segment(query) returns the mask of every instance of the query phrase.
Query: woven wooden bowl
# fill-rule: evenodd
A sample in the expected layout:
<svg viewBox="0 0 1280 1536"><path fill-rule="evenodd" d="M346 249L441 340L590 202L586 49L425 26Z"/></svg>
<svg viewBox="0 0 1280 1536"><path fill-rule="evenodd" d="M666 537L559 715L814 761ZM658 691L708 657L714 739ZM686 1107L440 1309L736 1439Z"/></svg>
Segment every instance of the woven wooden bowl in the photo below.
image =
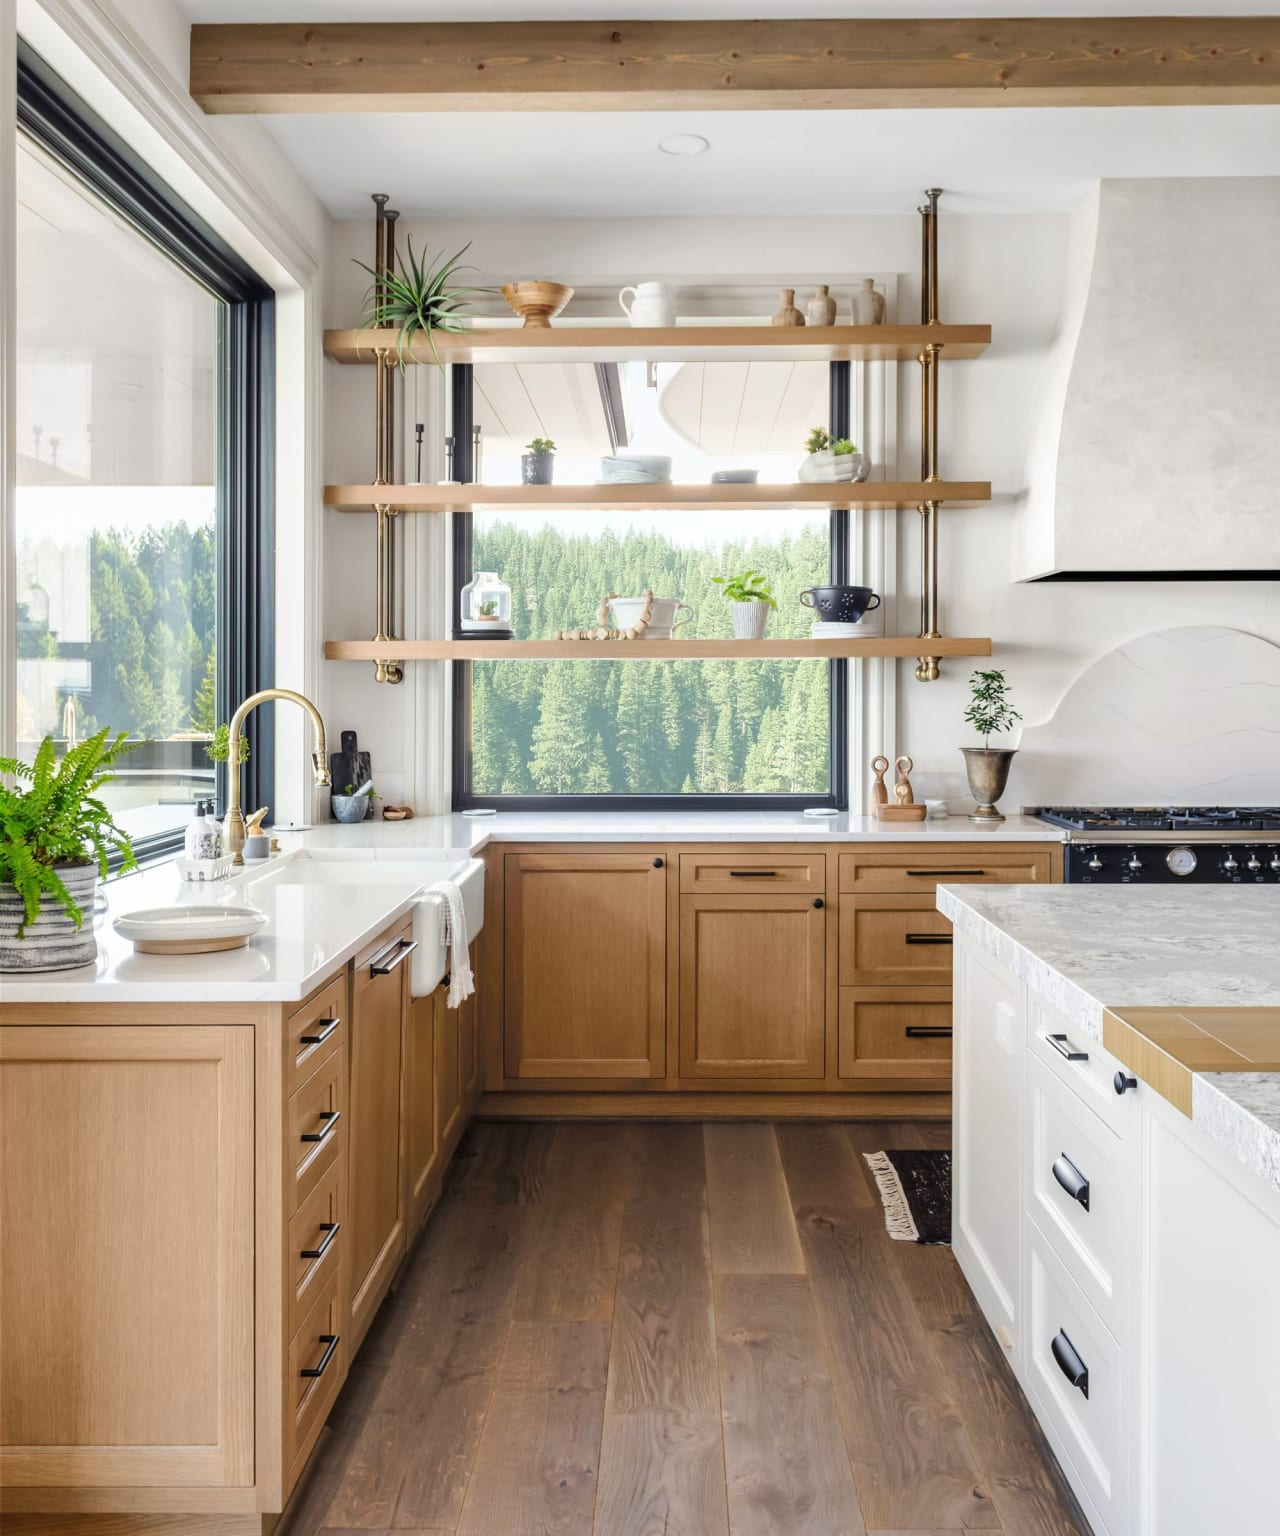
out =
<svg viewBox="0 0 1280 1536"><path fill-rule="evenodd" d="M501 291L510 308L523 319L525 328L548 328L552 319L562 311L573 296L574 290L570 286L539 280L523 280L503 285Z"/></svg>

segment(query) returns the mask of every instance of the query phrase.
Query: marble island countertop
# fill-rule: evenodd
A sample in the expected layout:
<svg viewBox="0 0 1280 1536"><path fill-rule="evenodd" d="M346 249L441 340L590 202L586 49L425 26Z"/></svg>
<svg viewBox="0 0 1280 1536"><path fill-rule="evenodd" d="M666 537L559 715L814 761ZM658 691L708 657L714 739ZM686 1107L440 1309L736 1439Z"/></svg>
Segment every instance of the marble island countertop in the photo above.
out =
<svg viewBox="0 0 1280 1536"><path fill-rule="evenodd" d="M1280 887L1196 887L1054 886L940 886L937 905L955 926L1043 997L1079 1033L1102 1043L1105 1012L1148 1009L1280 1009ZM1197 1070L1191 1074L1192 1121L1274 1189L1280 1192L1280 1073ZM1280 1059L1280 1016L1278 1012L1276 1059Z"/></svg>

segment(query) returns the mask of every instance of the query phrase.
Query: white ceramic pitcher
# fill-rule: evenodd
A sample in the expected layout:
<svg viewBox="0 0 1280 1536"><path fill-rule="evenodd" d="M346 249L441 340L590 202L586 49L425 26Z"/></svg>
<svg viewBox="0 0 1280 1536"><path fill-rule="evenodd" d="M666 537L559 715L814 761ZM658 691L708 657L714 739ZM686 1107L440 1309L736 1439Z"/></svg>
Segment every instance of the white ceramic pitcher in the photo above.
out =
<svg viewBox="0 0 1280 1536"><path fill-rule="evenodd" d="M664 282L650 281L622 288L619 294L620 305L633 327L673 327L676 323L675 295L673 290Z"/></svg>

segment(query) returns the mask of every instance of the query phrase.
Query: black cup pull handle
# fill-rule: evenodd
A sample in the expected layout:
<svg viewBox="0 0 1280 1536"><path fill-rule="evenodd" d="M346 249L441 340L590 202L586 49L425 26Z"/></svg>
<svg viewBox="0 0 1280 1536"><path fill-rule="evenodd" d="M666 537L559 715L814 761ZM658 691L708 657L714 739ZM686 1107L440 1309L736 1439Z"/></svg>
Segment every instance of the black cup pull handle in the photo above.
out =
<svg viewBox="0 0 1280 1536"><path fill-rule="evenodd" d="M321 1143L328 1139L335 1129L341 1117L341 1111L325 1111L320 1113L319 1119L327 1122L321 1131L301 1133L300 1140L304 1143Z"/></svg>
<svg viewBox="0 0 1280 1536"><path fill-rule="evenodd" d="M298 1042L303 1045L312 1047L324 1043L340 1025L341 1017L331 1017L333 1018L315 1021L324 1027L316 1034L301 1035Z"/></svg>
<svg viewBox="0 0 1280 1536"><path fill-rule="evenodd" d="M335 1239L340 1229L340 1223L334 1222L324 1222L319 1224L319 1230L326 1235L317 1248L300 1250L300 1257L305 1259L318 1260L323 1258Z"/></svg>
<svg viewBox="0 0 1280 1536"><path fill-rule="evenodd" d="M913 1026L909 1025L904 1027L904 1033L907 1038L932 1039L951 1038L953 1034L953 1026Z"/></svg>
<svg viewBox="0 0 1280 1536"><path fill-rule="evenodd" d="M951 946L953 942L953 935L946 934L907 933L905 939L906 944L944 946Z"/></svg>
<svg viewBox="0 0 1280 1536"><path fill-rule="evenodd" d="M1060 1330L1051 1343L1051 1352L1062 1373L1073 1386L1079 1389L1085 1398L1089 1398L1089 1373L1088 1368L1064 1331Z"/></svg>
<svg viewBox="0 0 1280 1536"><path fill-rule="evenodd" d="M1066 1034L1060 1033L1049 1033L1045 1037L1052 1048L1068 1061L1087 1061L1089 1057L1088 1052L1078 1050L1072 1046Z"/></svg>
<svg viewBox="0 0 1280 1536"><path fill-rule="evenodd" d="M771 869L766 870L729 870L730 878L744 878L748 879L776 877L778 871Z"/></svg>
<svg viewBox="0 0 1280 1536"><path fill-rule="evenodd" d="M1052 1173L1055 1180L1068 1196L1079 1203L1086 1212L1090 1210L1090 1181L1085 1177L1064 1151L1052 1165Z"/></svg>
<svg viewBox="0 0 1280 1536"><path fill-rule="evenodd" d="M325 1345L324 1352L316 1367L305 1367L300 1370L300 1377L309 1379L321 1377L327 1368L340 1341L340 1335L320 1335L318 1341Z"/></svg>
<svg viewBox="0 0 1280 1536"><path fill-rule="evenodd" d="M981 877L985 875L984 869L919 870L907 869L905 872L908 877L919 878L936 878L944 881L959 877Z"/></svg>

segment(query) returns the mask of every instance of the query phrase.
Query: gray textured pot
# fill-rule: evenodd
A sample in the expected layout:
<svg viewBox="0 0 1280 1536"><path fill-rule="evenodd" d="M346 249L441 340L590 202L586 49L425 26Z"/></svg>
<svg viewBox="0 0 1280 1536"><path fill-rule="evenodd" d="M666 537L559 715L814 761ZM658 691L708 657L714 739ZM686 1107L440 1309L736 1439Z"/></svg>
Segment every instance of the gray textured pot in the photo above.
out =
<svg viewBox="0 0 1280 1536"><path fill-rule="evenodd" d="M47 894L43 896L36 921L28 925L23 938L16 937L25 913L21 899L11 885L0 886L0 972L25 973L68 969L94 963L97 953L97 943L93 925L95 896L98 873L96 865L58 865L57 871L83 915L83 926L77 929L60 904Z"/></svg>
<svg viewBox="0 0 1280 1536"><path fill-rule="evenodd" d="M979 824L995 824L1005 821L1004 815L997 810L995 803L1004 793L1015 749L962 748L970 792L978 803L976 811L969 816L970 821Z"/></svg>
<svg viewBox="0 0 1280 1536"><path fill-rule="evenodd" d="M554 454L537 455L527 454L522 456L522 482L528 485L550 485L553 481Z"/></svg>

